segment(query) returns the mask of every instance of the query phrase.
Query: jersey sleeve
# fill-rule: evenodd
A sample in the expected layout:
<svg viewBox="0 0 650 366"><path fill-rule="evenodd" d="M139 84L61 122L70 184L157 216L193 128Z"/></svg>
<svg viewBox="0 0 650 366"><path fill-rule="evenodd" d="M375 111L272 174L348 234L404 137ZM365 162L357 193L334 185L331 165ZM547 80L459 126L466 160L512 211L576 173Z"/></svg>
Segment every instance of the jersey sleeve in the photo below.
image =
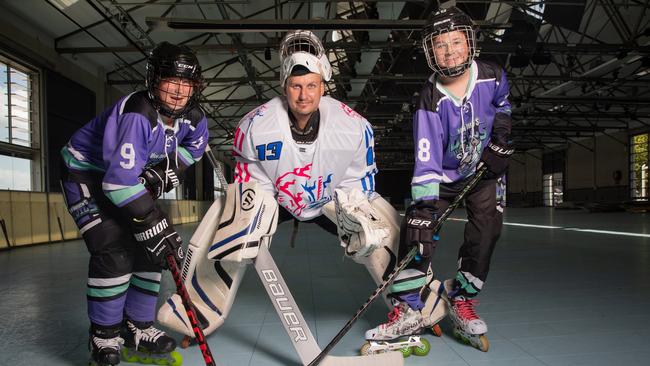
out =
<svg viewBox="0 0 650 366"><path fill-rule="evenodd" d="M411 184L411 192L413 201L424 200L437 200L439 197L439 186L442 179L443 170L442 163L444 150L443 141L443 130L441 120L439 114L427 108L419 108L415 113L413 120L415 157L414 172Z"/></svg>
<svg viewBox="0 0 650 366"><path fill-rule="evenodd" d="M204 115L196 126L190 128L190 132L180 141L179 152L179 157L180 159L186 167L195 163L201 159L205 151L205 149L209 139L209 134L207 126L207 119Z"/></svg>
<svg viewBox="0 0 650 366"><path fill-rule="evenodd" d="M103 143L103 158L106 169L102 184L103 191L113 204L121 208L125 208L129 217L141 217L153 208L153 201L143 185L138 179L148 159L148 143L151 137L151 126L149 121L143 116L137 113L126 113L119 116L115 122L107 124L105 131Z"/></svg>
<svg viewBox="0 0 650 366"><path fill-rule="evenodd" d="M260 184L264 190L274 195L277 193L271 177L265 172L257 155L253 139L253 131L250 119L246 117L240 122L235 132L233 143L233 153L236 162L235 166L234 183L245 183L255 179Z"/></svg>
<svg viewBox="0 0 650 366"><path fill-rule="evenodd" d="M496 109L496 113L494 119L492 135L492 139L499 142L504 143L508 142L510 139L512 120L511 119L511 106L508 99L509 93L509 85L507 80L505 71L501 70L499 81L497 83L495 93L492 102Z"/></svg>
<svg viewBox="0 0 650 366"><path fill-rule="evenodd" d="M375 161L374 146L374 133L371 125L366 119L362 119L362 127L361 138L344 178L339 184L338 188L346 190L351 189L358 189L364 192L370 198L374 196L375 186L375 176L378 171Z"/></svg>

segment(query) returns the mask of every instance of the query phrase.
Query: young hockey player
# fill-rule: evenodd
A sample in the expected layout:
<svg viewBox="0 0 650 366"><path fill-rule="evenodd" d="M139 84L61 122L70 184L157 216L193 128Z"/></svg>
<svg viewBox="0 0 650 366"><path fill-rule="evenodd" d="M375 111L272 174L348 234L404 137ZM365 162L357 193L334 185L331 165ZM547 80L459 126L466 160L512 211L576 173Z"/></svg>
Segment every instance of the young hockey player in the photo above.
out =
<svg viewBox="0 0 650 366"><path fill-rule="evenodd" d="M147 59L146 90L127 95L74 133L69 142L61 151L65 166L62 184L67 207L79 228L90 254L87 288L88 315L90 320L90 339L91 365L117 365L120 361L120 349L123 342L122 356L130 362L152 357L158 364L178 365L181 361L174 340L153 326L162 270L167 267L166 257L172 253L180 264L183 257L182 241L166 214L155 204L155 199L178 186L186 168L201 158L208 140L207 119L197 103L202 87L201 68L197 58L189 48L164 42L155 47Z"/></svg>
<svg viewBox="0 0 650 366"><path fill-rule="evenodd" d="M513 152L510 140L511 125L508 83L505 72L496 65L475 60L475 31L473 21L455 6L433 13L423 31L423 47L429 66L434 72L421 90L419 105L414 117L415 166L412 187L413 204L407 209L399 255L404 256L413 245L418 246L419 254L397 278L391 289L391 295L401 301L388 322L366 332L367 339L389 340L419 331L424 327L431 326L420 314L423 304L423 297L430 291L427 282L432 280L431 261L438 237L432 228L438 215L442 213L476 171L477 166L481 161L488 167L488 175L465 197L468 216L463 243L458 254L458 269L455 278L444 283L456 335L468 341L481 350L487 351L486 324L475 312L475 298L482 289L488 274L490 259L502 227L502 208L496 204L496 179L506 172L509 157Z"/></svg>

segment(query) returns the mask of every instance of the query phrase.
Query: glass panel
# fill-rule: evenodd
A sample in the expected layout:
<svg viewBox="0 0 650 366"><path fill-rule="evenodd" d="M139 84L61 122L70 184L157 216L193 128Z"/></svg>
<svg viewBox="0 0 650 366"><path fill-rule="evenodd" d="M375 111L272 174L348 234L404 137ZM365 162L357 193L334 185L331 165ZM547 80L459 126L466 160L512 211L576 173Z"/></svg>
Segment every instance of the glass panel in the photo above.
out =
<svg viewBox="0 0 650 366"><path fill-rule="evenodd" d="M10 67L11 92L10 96L11 106L11 117L12 139L11 143L24 146L31 146L30 110L30 76Z"/></svg>
<svg viewBox="0 0 650 366"><path fill-rule="evenodd" d="M31 160L1 155L0 156L0 189L9 190L13 190L30 191L32 187L31 180Z"/></svg>
<svg viewBox="0 0 650 366"><path fill-rule="evenodd" d="M0 62L0 141L5 142L9 142L9 128L8 115L9 113L8 108L9 100L7 92L8 91L7 76L8 69L6 64Z"/></svg>
<svg viewBox="0 0 650 366"><path fill-rule="evenodd" d="M546 174L544 175L543 176L543 205L546 206L552 206L553 204L553 193L552 189L553 181L553 175L551 174Z"/></svg>

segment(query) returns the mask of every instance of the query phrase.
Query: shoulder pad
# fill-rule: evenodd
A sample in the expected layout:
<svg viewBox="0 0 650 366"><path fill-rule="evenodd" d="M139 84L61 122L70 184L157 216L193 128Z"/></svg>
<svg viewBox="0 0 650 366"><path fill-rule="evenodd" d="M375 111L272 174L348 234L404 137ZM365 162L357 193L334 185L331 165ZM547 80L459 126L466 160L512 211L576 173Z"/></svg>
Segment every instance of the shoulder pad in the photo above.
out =
<svg viewBox="0 0 650 366"><path fill-rule="evenodd" d="M156 127L158 123L158 113L152 104L148 96L148 91L140 91L130 95L124 102L122 110L122 114L127 113L136 113L141 115L145 117L150 123L152 129Z"/></svg>
<svg viewBox="0 0 650 366"><path fill-rule="evenodd" d="M206 116L204 111L197 105L186 113L184 118L190 121L192 126L196 127L202 119Z"/></svg>
<svg viewBox="0 0 650 366"><path fill-rule="evenodd" d="M478 72L478 79L490 79L494 78L498 81L500 81L503 72L503 68L497 64L491 61L480 61L476 61Z"/></svg>
<svg viewBox="0 0 650 366"><path fill-rule="evenodd" d="M429 111L437 112L438 103L444 95L437 89L431 80L427 80L427 81L421 89L417 104L417 109L421 109Z"/></svg>

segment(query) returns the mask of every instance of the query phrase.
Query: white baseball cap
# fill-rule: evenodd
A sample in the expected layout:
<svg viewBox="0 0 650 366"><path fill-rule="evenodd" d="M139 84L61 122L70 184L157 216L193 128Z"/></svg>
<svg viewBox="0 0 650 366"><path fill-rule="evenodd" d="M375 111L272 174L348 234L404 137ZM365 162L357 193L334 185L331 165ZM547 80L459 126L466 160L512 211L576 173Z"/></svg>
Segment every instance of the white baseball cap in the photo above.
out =
<svg viewBox="0 0 650 366"><path fill-rule="evenodd" d="M308 52L296 52L286 57L283 61L280 76L281 85L284 86L289 76L302 75L309 73L315 73L321 75L322 79L327 82L331 79L332 71L331 66L325 55L321 56L320 58Z"/></svg>

